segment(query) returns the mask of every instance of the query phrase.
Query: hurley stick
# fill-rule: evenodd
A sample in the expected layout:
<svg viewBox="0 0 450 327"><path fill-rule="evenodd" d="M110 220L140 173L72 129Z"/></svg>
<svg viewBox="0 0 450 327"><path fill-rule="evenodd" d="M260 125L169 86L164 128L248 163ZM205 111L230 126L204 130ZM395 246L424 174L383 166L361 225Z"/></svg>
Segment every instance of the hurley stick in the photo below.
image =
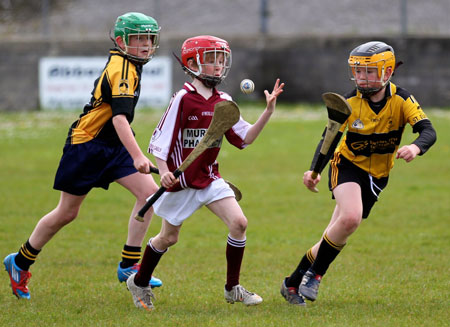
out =
<svg viewBox="0 0 450 327"><path fill-rule="evenodd" d="M236 103L232 101L221 101L215 105L213 117L211 122L204 136L203 137L194 149L177 169L173 173L177 179L192 163L196 159L208 148L221 139L224 133L239 121L240 115L239 109ZM135 218L139 221L144 221L143 217L148 210L166 190L162 185L145 204L139 211Z"/></svg>
<svg viewBox="0 0 450 327"><path fill-rule="evenodd" d="M335 138L338 133L340 128L350 115L352 111L351 107L347 101L344 97L336 93L330 92L322 94L322 98L327 108L328 116L328 121L326 130L323 141L318 158L313 169L311 177L315 179L320 172L320 168L323 164L327 154L330 150L334 151L334 149L330 149L331 145L332 145ZM314 188L314 192L318 192L318 188Z"/></svg>
<svg viewBox="0 0 450 327"><path fill-rule="evenodd" d="M225 180L225 181L233 191L234 192L236 201L238 201L239 202L242 198L242 194L238 187L229 181ZM154 167L150 167L150 172L152 173L159 174L159 169Z"/></svg>

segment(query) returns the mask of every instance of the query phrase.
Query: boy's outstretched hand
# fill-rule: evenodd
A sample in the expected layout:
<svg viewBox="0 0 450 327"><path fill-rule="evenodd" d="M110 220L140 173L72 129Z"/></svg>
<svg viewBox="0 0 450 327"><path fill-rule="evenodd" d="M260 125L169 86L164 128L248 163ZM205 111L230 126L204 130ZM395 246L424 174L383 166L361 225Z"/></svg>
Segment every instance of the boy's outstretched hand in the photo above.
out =
<svg viewBox="0 0 450 327"><path fill-rule="evenodd" d="M276 102L277 97L284 91L283 88L286 85L283 83L280 84L280 80L279 77L276 81L272 92L270 94L267 90L263 90L266 97L267 106L267 110L272 113L275 110Z"/></svg>
<svg viewBox="0 0 450 327"><path fill-rule="evenodd" d="M270 94L267 90L264 90L264 95L265 93L267 105L264 111L255 123L251 127L248 131L245 137L244 141L247 145L252 143L258 136L268 121L275 110L277 97L283 92L284 83L280 83L280 79L277 79L274 86L273 90Z"/></svg>

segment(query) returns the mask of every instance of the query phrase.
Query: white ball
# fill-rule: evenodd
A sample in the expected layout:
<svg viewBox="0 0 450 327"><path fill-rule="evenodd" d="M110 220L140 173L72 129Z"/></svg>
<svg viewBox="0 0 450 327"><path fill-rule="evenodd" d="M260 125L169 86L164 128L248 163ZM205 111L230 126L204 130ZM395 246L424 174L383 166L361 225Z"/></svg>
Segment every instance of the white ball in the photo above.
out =
<svg viewBox="0 0 450 327"><path fill-rule="evenodd" d="M240 84L240 88L243 93L248 94L252 93L254 90L255 86L253 81L249 79L243 79Z"/></svg>

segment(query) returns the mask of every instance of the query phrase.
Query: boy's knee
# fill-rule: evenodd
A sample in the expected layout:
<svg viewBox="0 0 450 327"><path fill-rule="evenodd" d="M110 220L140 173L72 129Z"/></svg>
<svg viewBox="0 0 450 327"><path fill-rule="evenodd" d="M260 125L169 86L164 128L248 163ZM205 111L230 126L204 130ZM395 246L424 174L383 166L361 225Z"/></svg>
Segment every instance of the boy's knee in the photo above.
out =
<svg viewBox="0 0 450 327"><path fill-rule="evenodd" d="M178 241L178 235L173 234L169 234L171 235L160 236L160 242L165 246L163 247L167 248L177 243Z"/></svg>
<svg viewBox="0 0 450 327"><path fill-rule="evenodd" d="M65 210L62 210L58 211L57 215L52 217L56 219L52 219L55 225L61 225L63 226L68 224L74 220L78 215L79 211L79 207L70 208Z"/></svg>
<svg viewBox="0 0 450 327"><path fill-rule="evenodd" d="M341 219L341 223L346 231L350 232L350 233L355 231L357 229L361 222L362 218L362 214L354 212L355 213L350 213L346 215Z"/></svg>
<svg viewBox="0 0 450 327"><path fill-rule="evenodd" d="M245 216L240 216L233 220L233 221L230 229L234 230L236 232L241 233L245 233L245 232L247 228L248 222Z"/></svg>
<svg viewBox="0 0 450 327"><path fill-rule="evenodd" d="M158 189L155 185L155 187L150 189L146 189L146 190L141 192L136 195L136 201L139 203L145 203L152 195L158 191Z"/></svg>

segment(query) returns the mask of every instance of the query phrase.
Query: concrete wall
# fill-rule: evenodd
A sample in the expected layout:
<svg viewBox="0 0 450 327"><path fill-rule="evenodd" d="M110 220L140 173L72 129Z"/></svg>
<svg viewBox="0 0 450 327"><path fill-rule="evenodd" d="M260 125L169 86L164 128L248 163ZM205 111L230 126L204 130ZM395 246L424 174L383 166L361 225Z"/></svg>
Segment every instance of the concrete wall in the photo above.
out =
<svg viewBox="0 0 450 327"><path fill-rule="evenodd" d="M256 85L256 90L249 99L263 98L263 89L272 89L275 78L280 77L286 84L286 89L280 101L303 102L319 102L321 93L328 91L343 93L351 89L354 85L348 80L347 61L349 51L365 41L382 39L374 36L361 38L333 37L287 38L256 37L252 38L228 39L233 51L233 64L230 74L220 88L237 98L242 97L239 91L239 82L244 78L252 78ZM39 58L45 56L105 56L112 44L110 41L79 41L49 42L43 41L29 42L12 41L2 43L3 50L0 54L0 73L2 77L0 84L0 111L25 110L38 110L38 68ZM438 106L450 107L450 38L412 38L398 39L381 38L395 47L397 58L404 62L394 77L394 81L414 94L423 107ZM158 51L158 55L171 55L173 51L178 54L183 39L165 39ZM174 91L178 90L187 77L179 68L178 64L174 59L173 85Z"/></svg>

